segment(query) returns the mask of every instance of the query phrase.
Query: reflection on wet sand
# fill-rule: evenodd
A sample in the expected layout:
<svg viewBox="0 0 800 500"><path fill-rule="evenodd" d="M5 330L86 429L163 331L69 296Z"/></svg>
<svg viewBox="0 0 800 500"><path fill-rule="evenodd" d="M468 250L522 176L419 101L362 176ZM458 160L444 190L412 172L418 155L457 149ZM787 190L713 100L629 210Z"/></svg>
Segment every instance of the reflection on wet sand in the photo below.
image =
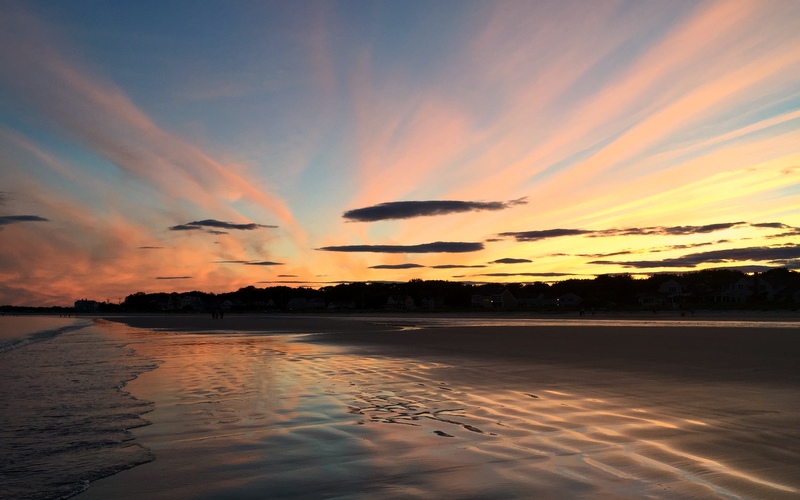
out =
<svg viewBox="0 0 800 500"><path fill-rule="evenodd" d="M598 369L565 368L554 365L518 366L484 360L397 357L373 354L355 355L340 347L308 343L286 336L170 334L131 329L136 337L135 349L164 361L158 369L143 375L128 387L139 398L155 401L157 409L149 416L154 425L137 430L137 439L155 453L157 460L92 485L82 498L158 496L162 497L379 498L499 498L612 497L797 498L800 481L791 469L800 457L800 450L780 446L797 421L797 402L746 384L695 384L625 376Z"/></svg>

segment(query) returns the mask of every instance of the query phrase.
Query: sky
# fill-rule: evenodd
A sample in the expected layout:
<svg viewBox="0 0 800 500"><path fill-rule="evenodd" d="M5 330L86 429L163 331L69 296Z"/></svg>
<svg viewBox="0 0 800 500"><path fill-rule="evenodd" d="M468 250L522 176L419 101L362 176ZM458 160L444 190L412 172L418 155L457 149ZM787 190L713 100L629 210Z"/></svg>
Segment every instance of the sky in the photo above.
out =
<svg viewBox="0 0 800 500"><path fill-rule="evenodd" d="M800 268L800 6L796 0L712 1L346 1L342 2L194 1L0 1L0 305L70 305L78 298L117 302L133 292L184 291L228 292L247 286L320 286L353 281L406 281L417 278L471 282L534 282L624 273L636 276L724 267L749 271L778 267Z"/></svg>

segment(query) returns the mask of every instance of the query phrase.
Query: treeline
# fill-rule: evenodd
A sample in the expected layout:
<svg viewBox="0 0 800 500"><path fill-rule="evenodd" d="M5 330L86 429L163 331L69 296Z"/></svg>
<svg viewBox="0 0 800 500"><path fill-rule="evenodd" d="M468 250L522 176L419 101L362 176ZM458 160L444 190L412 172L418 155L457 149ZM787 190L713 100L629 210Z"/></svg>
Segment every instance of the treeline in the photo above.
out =
<svg viewBox="0 0 800 500"><path fill-rule="evenodd" d="M514 298L514 307L522 309L594 308L599 310L670 309L678 308L709 309L768 307L798 308L798 304L785 300L779 304L772 298L755 293L740 302L730 303L720 301L721 292L732 289L741 280L762 280L792 284L800 288L800 273L782 268L751 276L736 270L707 270L682 274L660 274L644 279L635 279L629 274L602 275L592 279L570 279L553 283L474 284L448 281L415 279L405 283L367 282L345 283L317 288L280 286L261 288L250 286L231 292L215 294L198 291L182 293L133 293L120 304L100 304L100 310L148 311L201 310L223 308L235 311L302 310L322 309L331 310L376 310L416 308L446 310L462 310L481 306L474 297L498 297L506 289ZM664 285L671 281L679 284L678 290L663 291ZM501 302L487 302L497 307Z"/></svg>

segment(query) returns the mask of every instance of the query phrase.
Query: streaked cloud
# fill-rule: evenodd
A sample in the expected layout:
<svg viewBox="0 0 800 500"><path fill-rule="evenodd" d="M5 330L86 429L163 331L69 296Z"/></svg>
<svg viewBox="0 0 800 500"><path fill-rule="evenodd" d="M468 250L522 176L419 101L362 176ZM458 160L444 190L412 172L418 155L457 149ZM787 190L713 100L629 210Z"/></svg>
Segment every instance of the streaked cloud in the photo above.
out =
<svg viewBox="0 0 800 500"><path fill-rule="evenodd" d="M529 263L533 262L529 259L519 258L502 258L489 262L495 264L512 264Z"/></svg>
<svg viewBox="0 0 800 500"><path fill-rule="evenodd" d="M445 215L455 213L479 211L493 211L504 210L519 205L527 204L526 198L521 198L505 202L496 201L492 202L444 200L386 202L367 207L345 211L342 217L355 222L370 222L386 220Z"/></svg>
<svg viewBox="0 0 800 500"><path fill-rule="evenodd" d="M404 264L396 264L394 265L390 264L386 264L371 266L368 268L373 269L403 269L422 268L427 267L422 265L413 263L406 263Z"/></svg>
<svg viewBox="0 0 800 500"><path fill-rule="evenodd" d="M414 245L354 245L330 246L319 248L318 250L334 252L346 252L395 253L458 253L473 252L483 250L484 247L482 243L474 242L434 242Z"/></svg>
<svg viewBox="0 0 800 500"><path fill-rule="evenodd" d="M524 241L533 241L550 238L589 234L594 232L590 230L576 229L569 229L557 228L555 229L537 230L517 232L507 232L499 233L500 236L507 237L512 237L521 242Z"/></svg>
<svg viewBox="0 0 800 500"><path fill-rule="evenodd" d="M215 261L216 263L229 264L238 264L256 266L274 266L283 265L285 264L280 262L266 261L260 261L238 260L221 260L219 261Z"/></svg>
<svg viewBox="0 0 800 500"><path fill-rule="evenodd" d="M7 216L0 216L0 227L6 225L27 222L49 222L49 220L43 217L32 215L9 215Z"/></svg>
<svg viewBox="0 0 800 500"><path fill-rule="evenodd" d="M682 267L693 268L701 264L712 263L759 261L772 263L778 265L785 265L794 264L796 260L800 258L800 245L787 245L771 247L751 247L715 250L690 254L681 257L658 260L620 261L596 260L588 263L593 264L616 265L628 268L646 269L664 267Z"/></svg>
<svg viewBox="0 0 800 500"><path fill-rule="evenodd" d="M574 276L577 274L571 273L550 272L534 273L505 273L500 272L496 273L487 273L477 274L473 276L492 277L559 277Z"/></svg>
<svg viewBox="0 0 800 500"><path fill-rule="evenodd" d="M206 219L168 227L170 231L180 231L203 230L206 228L214 228L234 230L245 230L247 231L262 228L275 228L278 226L253 223L238 223L226 222L213 219ZM215 234L229 234L226 232L209 230L208 232Z"/></svg>
<svg viewBox="0 0 800 500"><path fill-rule="evenodd" d="M734 222L732 223L717 223L698 226L660 226L621 228L604 229L600 230L584 229L552 229L517 232L502 232L499 236L512 237L521 242L534 241L558 237L583 235L591 237L642 236L678 236L696 234L705 234L747 225L758 228L792 227L787 225L775 225L782 223L754 224L749 224L745 222Z"/></svg>
<svg viewBox="0 0 800 500"><path fill-rule="evenodd" d="M177 280L194 279L194 277L192 276L158 276L154 279L159 280Z"/></svg>
<svg viewBox="0 0 800 500"><path fill-rule="evenodd" d="M447 264L443 264L439 265L429 266L435 269L451 269L472 268L484 268L488 266L482 264L474 265Z"/></svg>

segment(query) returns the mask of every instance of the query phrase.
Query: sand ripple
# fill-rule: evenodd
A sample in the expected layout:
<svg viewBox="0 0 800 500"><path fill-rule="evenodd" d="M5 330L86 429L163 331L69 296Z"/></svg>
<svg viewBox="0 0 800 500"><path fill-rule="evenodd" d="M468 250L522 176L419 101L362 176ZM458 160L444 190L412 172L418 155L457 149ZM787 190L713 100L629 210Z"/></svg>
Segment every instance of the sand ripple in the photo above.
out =
<svg viewBox="0 0 800 500"><path fill-rule="evenodd" d="M575 378L588 380L597 373L559 375L553 372L517 373L507 367L367 355L358 357L336 347L306 344L283 337L243 335L179 335L140 333L137 349L164 361L160 368L142 376L129 387L140 397L157 402L152 426L137 430L137 437L156 454L157 460L103 484L94 485L84 496L98 498L125 483L129 496L209 497L265 494L271 498L428 498L437 496L451 498L798 498L800 481L789 469L757 470L746 453L781 455L760 463L785 464L800 456L798 449L773 451L782 435L761 436L757 442L744 442L745 452L737 449L737 438L748 435L750 425L765 430L764 421L784 422L785 412L738 415L722 408L716 412L705 406L681 406L682 394L692 397L699 389L688 386L658 392L651 398L643 397L654 383L639 381L636 398L574 382Z"/></svg>

